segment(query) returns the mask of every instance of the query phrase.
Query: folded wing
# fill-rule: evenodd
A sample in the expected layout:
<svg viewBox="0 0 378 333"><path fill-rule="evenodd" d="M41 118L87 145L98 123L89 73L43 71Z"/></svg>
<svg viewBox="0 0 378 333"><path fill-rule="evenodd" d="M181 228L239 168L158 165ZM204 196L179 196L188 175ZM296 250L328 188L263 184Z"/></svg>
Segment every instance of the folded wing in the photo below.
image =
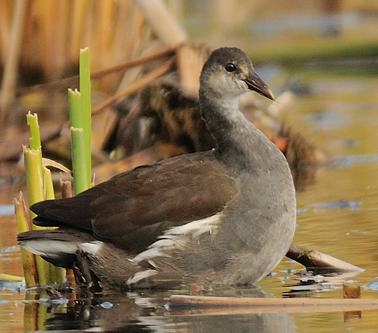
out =
<svg viewBox="0 0 378 333"><path fill-rule="evenodd" d="M214 215L222 211L237 194L236 187L234 181L219 162L214 157L212 152L204 152L185 155L163 161L153 165L139 167L131 171L123 173L72 198L46 201L33 205L32 209L38 216L35 220L36 225L47 226L54 226L76 228L93 234L99 240L110 240L115 244L123 248L137 251L146 247L165 231L173 227Z"/></svg>

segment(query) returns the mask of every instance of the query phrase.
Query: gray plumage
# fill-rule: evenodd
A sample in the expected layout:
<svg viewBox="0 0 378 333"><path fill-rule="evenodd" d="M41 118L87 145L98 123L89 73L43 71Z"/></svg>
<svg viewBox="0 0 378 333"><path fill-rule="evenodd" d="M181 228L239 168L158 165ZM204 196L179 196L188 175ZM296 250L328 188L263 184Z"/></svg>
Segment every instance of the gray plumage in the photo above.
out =
<svg viewBox="0 0 378 333"><path fill-rule="evenodd" d="M121 174L73 198L41 202L33 206L32 210L37 213L36 224L46 226L59 226L59 230L31 232L19 235L20 244L50 261L65 267L73 266L78 252L87 259L90 270L103 281L111 285L129 288L158 286L169 287L180 284L243 284L254 283L269 273L286 253L293 238L295 227L295 191L290 171L284 156L263 134L244 118L238 107L239 96L250 89L272 99L272 94L263 81L257 76L249 59L241 50L234 48L222 48L214 51L204 66L200 81L200 108L206 124L216 143L216 149L206 152L183 155ZM76 233L71 242L65 231L69 227L69 233ZM50 246L54 240L58 245ZM82 236L83 242L77 241Z"/></svg>

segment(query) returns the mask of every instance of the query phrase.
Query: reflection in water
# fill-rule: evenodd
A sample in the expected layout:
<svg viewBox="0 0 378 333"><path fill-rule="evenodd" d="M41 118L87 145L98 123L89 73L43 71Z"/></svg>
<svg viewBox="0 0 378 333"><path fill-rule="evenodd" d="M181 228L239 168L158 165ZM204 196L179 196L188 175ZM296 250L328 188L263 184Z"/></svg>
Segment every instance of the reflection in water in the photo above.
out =
<svg viewBox="0 0 378 333"><path fill-rule="evenodd" d="M171 322L174 321L177 328L181 326L182 322L184 322L187 329L182 332L194 332L198 333L211 332L242 332L265 333L293 333L295 332L293 323L291 317L286 313L261 313L259 314L238 315L202 316L197 316L177 318L173 317L169 318Z"/></svg>
<svg viewBox="0 0 378 333"><path fill-rule="evenodd" d="M278 332L287 333L295 332L291 316L285 313L266 313L226 315L222 314L212 315L204 312L200 315L191 315L189 311L184 314L177 312L170 312L164 309L164 295L154 294L154 298L142 297L136 294L121 294L78 301L65 308L61 306L50 306L46 308L46 304L31 303L27 305L33 307L37 305L36 314L43 317L42 311L50 312L44 325L37 328L48 330L87 330L97 328L103 332L193 332L197 333L220 332L241 332L274 333ZM24 313L30 315L30 310ZM112 300L110 302L103 299Z"/></svg>
<svg viewBox="0 0 378 333"><path fill-rule="evenodd" d="M100 327L102 331L107 332L111 331L134 332L151 332L153 331L138 318L142 315L142 309L131 302L126 297L122 302L115 305L110 309L105 309L99 304L85 304L80 302L71 308L68 308L66 313L56 313L46 321L46 330L85 330L96 327ZM149 316L148 312L145 316Z"/></svg>
<svg viewBox="0 0 378 333"><path fill-rule="evenodd" d="M110 303L108 297L106 301L100 297L90 298L83 298L68 302L67 306L63 305L53 305L51 299L48 304L34 303L27 304L25 308L25 316L32 315L30 309L37 306L35 313L37 320L35 320L36 326L33 330L87 330L91 328L100 327L102 331L112 332L116 331L129 332L147 332L152 331L137 318L152 315L153 309L136 305L133 299L124 294L117 296L113 295ZM33 321L32 319L24 318L27 320ZM76 295L71 295L72 299ZM46 319L41 321L41 317Z"/></svg>
<svg viewBox="0 0 378 333"><path fill-rule="evenodd" d="M298 297L315 296L316 293L326 291L332 290L340 287L347 281L353 278L362 272L359 271L354 271L350 272L337 272L318 274L315 275L311 272L303 272L298 275L298 280L287 284L288 290L282 293L284 297Z"/></svg>

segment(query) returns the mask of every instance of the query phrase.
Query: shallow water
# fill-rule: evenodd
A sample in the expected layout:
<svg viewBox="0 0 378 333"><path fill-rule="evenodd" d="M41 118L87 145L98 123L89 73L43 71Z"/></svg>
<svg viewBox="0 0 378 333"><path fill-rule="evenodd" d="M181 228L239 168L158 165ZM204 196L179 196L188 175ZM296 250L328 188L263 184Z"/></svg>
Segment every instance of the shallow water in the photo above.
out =
<svg viewBox="0 0 378 333"><path fill-rule="evenodd" d="M340 285L343 281L362 286L362 298L378 298L378 144L378 83L376 79L368 76L333 75L329 73L302 70L294 74L306 87L307 94L297 97L290 108L283 116L287 123L300 130L328 157L328 161L317 167L315 181L298 194L298 224L295 243L303 247L314 248L361 267L364 271L353 276L327 278L320 276L312 277L297 273L302 269L299 265L284 259L274 273L259 283L260 291L275 296L342 297ZM53 300L42 294L38 303L34 299L35 293L24 294L18 282L0 284L0 332L15 332L39 330L82 330L101 327L104 331L155 332L376 332L378 328L378 311L367 311L360 313L308 313L298 314L276 313L241 314L216 314L168 311L163 307L167 293L119 294L107 293L86 302L71 302L69 306L65 297ZM13 217L9 215L9 206L1 206L0 231L0 273L21 275L19 250L14 244L16 231ZM221 293L233 295L250 295L256 291L249 289L232 289ZM8 205L12 201L3 192L0 204Z"/></svg>

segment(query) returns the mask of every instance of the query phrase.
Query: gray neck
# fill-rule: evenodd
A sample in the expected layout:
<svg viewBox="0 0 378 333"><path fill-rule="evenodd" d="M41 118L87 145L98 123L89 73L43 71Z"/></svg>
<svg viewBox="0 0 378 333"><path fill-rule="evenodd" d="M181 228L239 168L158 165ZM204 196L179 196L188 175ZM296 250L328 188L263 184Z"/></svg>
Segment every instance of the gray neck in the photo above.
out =
<svg viewBox="0 0 378 333"><path fill-rule="evenodd" d="M256 162L259 162L265 159L265 156L260 156L253 153L257 145L259 145L260 154L265 155L264 152L268 154L272 144L256 127L249 122L239 110L239 98L231 96L220 96L208 89L200 89L200 104L202 115L210 132L214 137L216 144L216 152L221 159L228 164L235 166L244 167L251 163L256 166Z"/></svg>

